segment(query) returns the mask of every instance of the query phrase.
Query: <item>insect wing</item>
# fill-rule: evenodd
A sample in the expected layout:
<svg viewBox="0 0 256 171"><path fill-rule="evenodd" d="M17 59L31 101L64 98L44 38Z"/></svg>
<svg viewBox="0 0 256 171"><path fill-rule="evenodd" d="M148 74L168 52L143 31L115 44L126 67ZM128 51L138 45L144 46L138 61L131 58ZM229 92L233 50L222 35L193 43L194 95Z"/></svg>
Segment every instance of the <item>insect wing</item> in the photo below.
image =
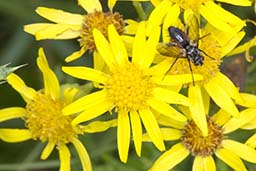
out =
<svg viewBox="0 0 256 171"><path fill-rule="evenodd" d="M158 43L157 48L158 52L162 55L169 57L179 57L181 54L181 49L179 47L170 45L166 43Z"/></svg>
<svg viewBox="0 0 256 171"><path fill-rule="evenodd" d="M199 16L198 18L195 14L191 14L186 18L185 19L186 32L188 36L190 41L196 45L198 44L199 36L200 25L199 22Z"/></svg>

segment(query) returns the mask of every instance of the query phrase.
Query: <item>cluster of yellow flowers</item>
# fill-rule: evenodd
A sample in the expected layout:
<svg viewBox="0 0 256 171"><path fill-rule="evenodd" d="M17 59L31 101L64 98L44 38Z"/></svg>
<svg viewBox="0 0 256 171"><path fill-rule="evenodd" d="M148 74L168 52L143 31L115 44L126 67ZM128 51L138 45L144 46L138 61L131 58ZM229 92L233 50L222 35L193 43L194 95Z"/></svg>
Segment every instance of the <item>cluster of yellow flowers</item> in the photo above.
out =
<svg viewBox="0 0 256 171"><path fill-rule="evenodd" d="M218 4L211 0L150 0L154 7L147 20L142 21L126 20L117 12L112 12L117 0L108 0L109 11L105 13L99 0L78 0L78 3L88 14L74 14L55 9L43 7L37 7L36 12L53 23L38 23L26 25L23 30L35 36L36 40L51 39L77 39L80 44L80 50L73 53L64 60L70 62L80 58L86 58L87 52L93 54L94 67L64 65L61 70L72 77L93 82L95 89L81 97L77 97L78 91L86 91L81 88L70 86L61 86L56 76L49 66L42 47L38 50L37 64L43 76L44 88L37 90L27 86L20 77L12 73L17 67L9 71L3 78L20 94L26 103L25 107L8 107L0 110L0 122L20 118L25 122L25 129L0 128L0 139L10 143L25 141L30 139L47 143L41 154L41 159L47 159L55 148L59 151L60 171L70 171L71 155L67 145L73 144L79 156L84 171L93 171L87 150L79 139L85 133L91 133L102 132L113 127L117 127L117 148L121 162L127 163L130 142L133 141L137 155L141 156L142 142L152 142L163 154L157 159L149 170L154 171L167 171L173 168L190 155L194 156L193 171L216 171L214 155L235 170L240 171L247 171L246 167L241 159L254 163L256 169L256 133L245 142L240 142L229 138L227 134L239 129L252 130L256 128L256 95L239 92L239 88L235 86L229 78L219 71L219 66L226 56L246 51L249 60L249 48L256 44L255 38L237 48L245 33L242 28L246 26L246 21L225 10ZM223 2L239 6L251 6L252 2L248 0L217 0ZM164 141L171 141L175 143L171 148L166 150ZM103 121L97 118L102 115L112 115L109 119ZM1 69L9 68L3 65ZM214 107L215 113L211 112Z"/></svg>

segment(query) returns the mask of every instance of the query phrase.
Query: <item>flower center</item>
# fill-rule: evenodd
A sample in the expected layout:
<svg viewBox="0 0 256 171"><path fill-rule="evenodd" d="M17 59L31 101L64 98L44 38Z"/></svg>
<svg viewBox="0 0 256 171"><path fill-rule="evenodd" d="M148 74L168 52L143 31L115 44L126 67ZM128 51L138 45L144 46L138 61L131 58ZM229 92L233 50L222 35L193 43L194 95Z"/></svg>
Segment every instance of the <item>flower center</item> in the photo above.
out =
<svg viewBox="0 0 256 171"><path fill-rule="evenodd" d="M135 111L142 107L145 107L146 103L146 101L151 95L152 90L155 84L151 81L150 76L145 76L141 70L133 64L131 63L126 63L128 64L121 68L117 68L113 71L111 76L105 85L106 90L107 88L108 95L111 101L113 101L117 108L117 110L134 111Z"/></svg>
<svg viewBox="0 0 256 171"><path fill-rule="evenodd" d="M200 42L198 48L201 52L200 53L204 59L202 65L199 65L195 66L191 60L191 65L192 73L194 74L198 74L202 75L204 79L200 82L202 83L206 83L212 78L216 76L216 75L219 71L219 67L221 63L220 56L221 56L221 52L219 43L210 35L203 37ZM179 58L175 64L172 68L170 73L173 74L186 74L191 73L188 61L186 58ZM202 35L206 35L206 32L205 34Z"/></svg>
<svg viewBox="0 0 256 171"><path fill-rule="evenodd" d="M47 141L52 142L56 144L65 143L69 143L73 137L77 135L77 134L72 127L71 123L72 119L70 116L64 116L61 111L65 105L63 101L59 100L54 100L49 96L42 93L42 91L39 91L33 101L29 102L26 106L27 114L25 117L26 127L31 131L33 139L37 140L38 139L44 142Z"/></svg>
<svg viewBox="0 0 256 171"><path fill-rule="evenodd" d="M188 10L190 9L194 11L199 11L201 5L206 2L210 0L171 0L171 2L176 3L181 7L179 8L185 9L183 10Z"/></svg>
<svg viewBox="0 0 256 171"><path fill-rule="evenodd" d="M93 52L96 48L94 41L93 34L93 29L95 28L99 30L107 39L108 37L108 25L113 24L115 27L118 33L121 34L124 32L124 28L125 24L122 17L119 13L113 13L109 12L105 13L99 11L95 11L95 12L85 15L84 22L83 22L79 41L81 46L86 48L87 49L91 52Z"/></svg>
<svg viewBox="0 0 256 171"><path fill-rule="evenodd" d="M211 155L215 152L216 149L220 148L221 144L222 141L224 136L222 128L215 123L210 117L207 118L208 130L208 136L205 137L202 135L200 130L193 121L189 121L185 127L184 128L182 132L181 140L184 146L195 156L200 156L205 157Z"/></svg>

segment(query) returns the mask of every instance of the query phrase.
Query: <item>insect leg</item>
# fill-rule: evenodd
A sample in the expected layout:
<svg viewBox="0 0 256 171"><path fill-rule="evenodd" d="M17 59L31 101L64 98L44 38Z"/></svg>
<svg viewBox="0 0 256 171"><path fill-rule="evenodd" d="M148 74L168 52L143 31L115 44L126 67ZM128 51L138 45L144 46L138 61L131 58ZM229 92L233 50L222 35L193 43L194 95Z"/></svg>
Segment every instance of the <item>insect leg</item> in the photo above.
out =
<svg viewBox="0 0 256 171"><path fill-rule="evenodd" d="M174 60L170 67L167 71L166 73L168 73L172 68L177 61L180 57L181 56L177 56Z"/></svg>
<svg viewBox="0 0 256 171"><path fill-rule="evenodd" d="M216 59L210 56L205 52L204 51L199 49L200 53L201 52L208 57L214 60L216 60Z"/></svg>
<svg viewBox="0 0 256 171"><path fill-rule="evenodd" d="M193 72L192 71L191 62L189 58L187 58L189 64L189 68L191 73L193 86L195 86Z"/></svg>

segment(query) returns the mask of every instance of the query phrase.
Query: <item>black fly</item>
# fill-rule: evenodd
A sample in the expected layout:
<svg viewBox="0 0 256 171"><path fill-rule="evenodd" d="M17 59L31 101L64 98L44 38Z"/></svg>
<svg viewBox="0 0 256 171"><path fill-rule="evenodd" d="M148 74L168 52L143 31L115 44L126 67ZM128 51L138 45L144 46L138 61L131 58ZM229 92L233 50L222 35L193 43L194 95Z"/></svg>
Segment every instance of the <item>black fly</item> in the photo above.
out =
<svg viewBox="0 0 256 171"><path fill-rule="evenodd" d="M185 26L185 31L173 26L168 27L168 32L171 39L171 42L168 43L164 45L162 44L158 47L158 51L163 55L172 57L176 57L172 64L167 72L171 70L171 69L179 58L186 58L188 62L190 71L192 76L193 86L194 84L194 79L191 65L191 61L195 66L202 66L204 62L204 58L202 54L209 56L207 54L198 48L198 41L204 37L199 38L199 28L200 30L199 22L197 17L191 14L190 19L189 17ZM208 56L211 58L213 57Z"/></svg>

